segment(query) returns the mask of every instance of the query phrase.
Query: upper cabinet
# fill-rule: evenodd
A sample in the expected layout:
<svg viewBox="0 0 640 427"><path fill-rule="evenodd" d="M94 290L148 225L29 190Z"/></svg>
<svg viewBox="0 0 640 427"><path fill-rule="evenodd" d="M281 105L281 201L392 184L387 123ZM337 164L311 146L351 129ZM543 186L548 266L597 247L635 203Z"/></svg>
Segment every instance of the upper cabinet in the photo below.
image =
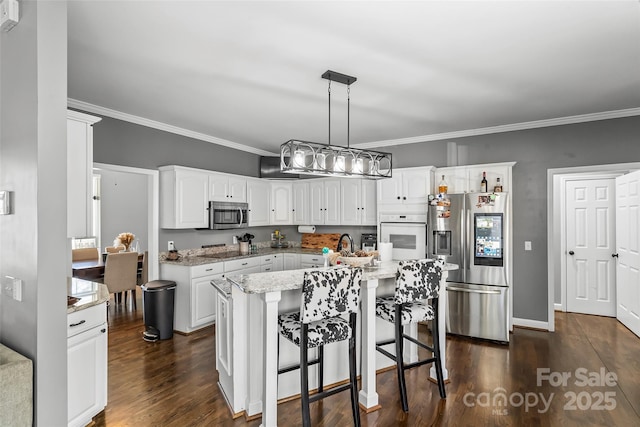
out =
<svg viewBox="0 0 640 427"><path fill-rule="evenodd" d="M270 224L271 216L270 201L271 203L271 186L269 182L261 179L247 179L247 199L249 212L248 225L250 226L266 226Z"/></svg>
<svg viewBox="0 0 640 427"><path fill-rule="evenodd" d="M209 200L215 201L247 202L247 180L239 177L215 173L211 173L209 176Z"/></svg>
<svg viewBox="0 0 640 427"><path fill-rule="evenodd" d="M292 224L293 211L292 210L292 182L271 182L271 224L276 225L285 225Z"/></svg>
<svg viewBox="0 0 640 427"><path fill-rule="evenodd" d="M431 192L434 168L429 166L427 167L422 167L398 169L394 169L392 178L382 179L378 180L377 187L377 195L378 211L399 211L410 212L414 210L419 210L427 204L428 196Z"/></svg>
<svg viewBox="0 0 640 427"><path fill-rule="evenodd" d="M322 225L326 224L335 225L340 225L340 200L341 184L340 179L314 179L309 184L309 194L310 224L317 225Z"/></svg>
<svg viewBox="0 0 640 427"><path fill-rule="evenodd" d="M205 171L177 166L160 167L160 224L161 228L181 229L186 228L208 228L209 174Z"/></svg>
<svg viewBox="0 0 640 427"><path fill-rule="evenodd" d="M294 181L292 189L293 203L293 224L298 225L304 225L311 224L310 217L309 183L303 180L301 181Z"/></svg>
<svg viewBox="0 0 640 427"><path fill-rule="evenodd" d="M499 177L503 192L509 192L512 184L512 168L516 162L504 162L498 163L438 168L435 173L436 177L436 183L440 181L443 174L448 185L448 193L457 193L480 192L480 185L484 171L488 183L487 188L488 192L493 192Z"/></svg>
<svg viewBox="0 0 640 427"><path fill-rule="evenodd" d="M371 180L349 179L342 179L341 183L340 208L340 225L376 225L376 182Z"/></svg>
<svg viewBox="0 0 640 427"><path fill-rule="evenodd" d="M93 125L101 120L100 118L69 110L67 116L67 237L83 237L92 235L92 202L93 136Z"/></svg>

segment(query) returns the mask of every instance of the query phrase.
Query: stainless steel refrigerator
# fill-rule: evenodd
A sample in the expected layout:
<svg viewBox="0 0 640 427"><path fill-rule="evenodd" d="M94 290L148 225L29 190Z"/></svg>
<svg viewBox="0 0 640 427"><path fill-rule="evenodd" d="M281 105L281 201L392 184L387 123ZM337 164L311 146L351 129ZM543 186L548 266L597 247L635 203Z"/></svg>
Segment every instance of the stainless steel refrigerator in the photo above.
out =
<svg viewBox="0 0 640 427"><path fill-rule="evenodd" d="M509 241L508 193L467 193L459 194L439 195L430 201L428 220L428 257L436 257L445 258L447 262L458 264L460 268L454 271L449 271L447 282L447 298L446 331L450 333L503 342L509 342L509 298L510 288L506 254L511 253L506 246Z"/></svg>

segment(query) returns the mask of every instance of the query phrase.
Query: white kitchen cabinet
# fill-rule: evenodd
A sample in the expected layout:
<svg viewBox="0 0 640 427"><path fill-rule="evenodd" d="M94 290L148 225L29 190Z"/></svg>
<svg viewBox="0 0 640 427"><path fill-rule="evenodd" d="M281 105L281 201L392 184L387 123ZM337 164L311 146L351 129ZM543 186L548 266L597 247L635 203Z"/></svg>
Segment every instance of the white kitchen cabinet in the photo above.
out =
<svg viewBox="0 0 640 427"><path fill-rule="evenodd" d="M92 203L93 137L93 125L101 120L100 118L69 110L67 114L67 162L66 166L67 176L67 237L83 237L93 235L92 226Z"/></svg>
<svg viewBox="0 0 640 427"><path fill-rule="evenodd" d="M283 270L290 270L299 269L300 267L300 254L289 253L285 253L284 255L283 253Z"/></svg>
<svg viewBox="0 0 640 427"><path fill-rule="evenodd" d="M376 182L372 180L344 179L341 182L340 215L340 225L376 225Z"/></svg>
<svg viewBox="0 0 640 427"><path fill-rule="evenodd" d="M409 212L419 211L426 207L428 199L428 195L432 193L432 184L434 167L422 167L398 169L394 169L392 178L377 180L377 196L378 212L388 212L392 211Z"/></svg>
<svg viewBox="0 0 640 427"><path fill-rule="evenodd" d="M292 182L271 182L271 225L287 225L292 224L293 213L292 196Z"/></svg>
<svg viewBox="0 0 640 427"><path fill-rule="evenodd" d="M271 185L268 181L257 179L251 179L247 181L247 196L249 213L248 224L250 227L257 226L265 226L270 225L271 217L271 211L270 207L271 201Z"/></svg>
<svg viewBox="0 0 640 427"><path fill-rule="evenodd" d="M274 271L282 271L284 268L284 254L272 254L270 255L265 255L261 257L261 272Z"/></svg>
<svg viewBox="0 0 640 427"><path fill-rule="evenodd" d="M214 201L247 202L247 181L246 179L231 175L219 173L211 173L209 176L209 200Z"/></svg>
<svg viewBox="0 0 640 427"><path fill-rule="evenodd" d="M293 184L292 197L293 195L293 215L292 220L294 225L305 225L312 224L310 221L310 207L309 184L308 182L300 181L295 181Z"/></svg>
<svg viewBox="0 0 640 427"><path fill-rule="evenodd" d="M104 409L107 403L107 360L108 356L107 342L108 329L106 321L106 302L68 314L68 351L67 360L68 426L74 427L87 425L91 422L92 418Z"/></svg>
<svg viewBox="0 0 640 427"><path fill-rule="evenodd" d="M315 268L324 267L324 255L306 254L300 254L300 268L304 269L305 268Z"/></svg>
<svg viewBox="0 0 640 427"><path fill-rule="evenodd" d="M177 229L202 228L208 227L208 220L209 174L201 170L176 166L159 167L160 175L160 228Z"/></svg>
<svg viewBox="0 0 640 427"><path fill-rule="evenodd" d="M340 200L341 184L339 179L316 179L309 182L309 196L310 218L310 223L314 225L322 225L326 224L333 225L338 225L340 221Z"/></svg>
<svg viewBox="0 0 640 427"><path fill-rule="evenodd" d="M261 257L248 257L224 262L224 269L225 277L228 277L229 275L248 274L254 273L261 272Z"/></svg>
<svg viewBox="0 0 640 427"><path fill-rule="evenodd" d="M164 263L160 265L160 277L164 280L172 280L176 282L174 314L174 330L184 333L188 333L215 323L216 292L210 284L211 280L223 277L224 267L222 262L199 265L191 267Z"/></svg>

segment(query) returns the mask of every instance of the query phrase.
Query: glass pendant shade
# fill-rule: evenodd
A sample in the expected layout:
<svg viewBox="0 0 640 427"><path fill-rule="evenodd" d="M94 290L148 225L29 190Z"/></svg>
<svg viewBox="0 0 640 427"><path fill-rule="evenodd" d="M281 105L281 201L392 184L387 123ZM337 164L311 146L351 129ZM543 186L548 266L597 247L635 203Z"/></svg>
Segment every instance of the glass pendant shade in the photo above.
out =
<svg viewBox="0 0 640 427"><path fill-rule="evenodd" d="M392 177L391 161L393 156L389 153L323 144L297 140L289 140L280 146L281 171L286 173L346 177L366 178L375 179Z"/></svg>

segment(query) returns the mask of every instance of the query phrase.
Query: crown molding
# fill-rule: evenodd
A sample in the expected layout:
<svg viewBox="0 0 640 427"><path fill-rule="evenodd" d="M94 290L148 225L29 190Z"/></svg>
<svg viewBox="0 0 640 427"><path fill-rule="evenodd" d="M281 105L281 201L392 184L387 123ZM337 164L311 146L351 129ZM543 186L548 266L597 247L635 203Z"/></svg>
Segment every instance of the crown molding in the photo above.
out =
<svg viewBox="0 0 640 427"><path fill-rule="evenodd" d="M510 124L458 131L388 140L376 141L351 145L355 148L366 149L419 143L491 134L565 125L636 116L640 116L640 107L634 108L579 115ZM279 153L270 152L216 137L133 115L77 100L68 97L68 107L74 108L164 131L220 145L262 156L275 156Z"/></svg>
<svg viewBox="0 0 640 427"><path fill-rule="evenodd" d="M93 104L88 103L74 99L68 97L68 107L74 108L97 114L160 130L191 138L196 139L262 156L275 156L277 153L270 152L241 144L209 135L170 125L160 122L133 115Z"/></svg>
<svg viewBox="0 0 640 427"><path fill-rule="evenodd" d="M640 108L626 109L557 118L517 123L512 124L466 130L419 136L398 139L379 141L357 144L352 144L353 147L362 148L374 148L419 143L491 134L524 130L580 123L636 116L640 116Z"/></svg>

